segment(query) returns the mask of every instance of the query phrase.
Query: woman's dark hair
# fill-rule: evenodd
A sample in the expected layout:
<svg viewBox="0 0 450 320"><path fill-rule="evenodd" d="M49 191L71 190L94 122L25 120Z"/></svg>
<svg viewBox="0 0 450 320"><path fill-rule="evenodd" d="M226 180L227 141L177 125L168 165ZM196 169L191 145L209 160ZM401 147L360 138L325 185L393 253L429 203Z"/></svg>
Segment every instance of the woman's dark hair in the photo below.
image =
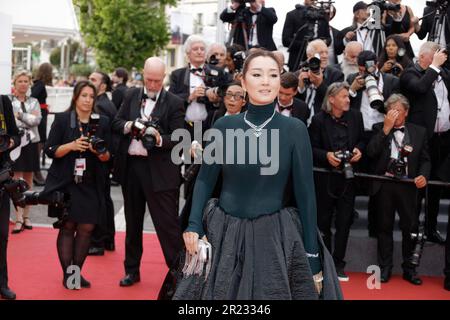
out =
<svg viewBox="0 0 450 320"><path fill-rule="evenodd" d="M249 55L246 59L244 64L242 73L244 78L245 78L245 74L247 73L249 66L252 60L259 57L267 57L272 58L276 63L278 67L279 65L279 63L276 57L273 53L273 52L265 50L257 50ZM279 70L280 72L282 71L280 70Z"/></svg>
<svg viewBox="0 0 450 320"><path fill-rule="evenodd" d="M117 77L122 78L122 83L126 85L126 84L128 80L128 73L126 69L121 67L118 67L114 72Z"/></svg>
<svg viewBox="0 0 450 320"><path fill-rule="evenodd" d="M84 80L83 81L79 81L75 86L73 91L73 95L71 101L70 107L66 110L69 111L71 111L76 109L76 102L78 99L81 93L82 89L86 88L84 87L89 87L93 89L95 98L97 96L97 92L95 87L90 81ZM94 103L93 103L94 105L96 104Z"/></svg>
<svg viewBox="0 0 450 320"><path fill-rule="evenodd" d="M405 68L409 66L412 62L410 58L408 57L405 45L403 41L398 35L394 34L387 37L386 40L385 44L384 49L380 55L378 61L379 61L378 66L379 69L381 69L386 61L390 60L389 59L386 52L386 46L388 41L392 39L396 44L398 48L398 52L399 52L402 48L404 53L401 57L397 52L396 61L401 64L403 68Z"/></svg>
<svg viewBox="0 0 450 320"><path fill-rule="evenodd" d="M36 75L35 80L41 80L46 85L52 85L53 73L53 66L49 63L42 63L39 67L37 72Z"/></svg>

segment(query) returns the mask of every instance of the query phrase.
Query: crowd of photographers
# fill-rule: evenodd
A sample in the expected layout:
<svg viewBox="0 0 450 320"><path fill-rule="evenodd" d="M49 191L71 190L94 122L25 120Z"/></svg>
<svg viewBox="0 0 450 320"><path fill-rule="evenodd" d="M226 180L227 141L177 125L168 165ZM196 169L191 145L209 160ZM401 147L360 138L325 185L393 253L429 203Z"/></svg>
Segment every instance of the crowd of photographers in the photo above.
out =
<svg viewBox="0 0 450 320"><path fill-rule="evenodd" d="M370 4L360 1L353 6L353 24L341 31L329 26L337 12L330 2L305 0L304 5L298 5L287 14L282 36L284 46L288 48L289 60L285 64L283 52L276 52L282 71L280 92L274 108L284 116L299 118L308 128L316 167L315 182L318 210L318 224L325 243L333 256L339 280L349 281L345 269L345 258L351 225L358 214L355 210L355 196L370 195L368 207L369 235L378 239L378 257L382 282L390 281L393 265L393 235L395 212L399 213L402 236L403 278L415 286L422 283L417 271L425 239L441 245L446 242L436 228L441 195L449 190L436 184L428 187L429 181L450 181L450 116L447 38L450 34L447 1L428 2L421 25L410 8L401 4L401 0L377 1ZM193 139L191 157L197 158L202 147L201 142L195 141L197 124L204 133L218 118L246 111L245 93L240 83L242 68L247 55L256 50L277 50L272 38L273 25L278 21L275 10L264 6L264 0L233 1L219 17L231 25L231 35L226 44L217 43L208 45L201 35L192 35L183 43L188 65L169 74L169 90L164 90L165 64L157 58L148 58L143 69L144 88L126 88L128 73L122 68L116 69L111 79L106 73L96 71L88 77L93 90L86 83L75 89L71 108L55 122L50 133L51 139L42 146L47 155L54 159L50 172L67 171L69 179L63 187L57 179L49 184L49 177L43 193L25 192L32 182L13 179L14 168L6 167L0 174L4 197L8 193L18 207L40 203L49 205L49 215L58 218L58 252L63 270L64 285L69 288L67 268L71 261L81 269L86 255L103 255L105 250L114 250L114 210L110 193L111 173L122 188L126 223L125 277L120 280L120 286L130 286L139 281L142 252L142 232L146 203L149 207L167 265L172 272L177 265L177 256L182 248L181 234L189 216L191 196L199 165L185 165L182 181L179 167L171 162L170 153L174 145L169 136L178 128L187 129ZM3 100L3 136L8 137L0 146L5 151L22 144L17 126L8 122L14 113L19 130L26 133L39 124L43 106L32 109L33 98L15 95ZM7 285L6 260L7 229L0 229L0 288L3 299L16 297ZM26 211L18 216L12 233L19 233L32 227ZM408 39L414 32L422 39L429 33L429 41L424 43L415 57ZM444 288L450 291L450 238L447 236ZM181 227L178 218L178 203L180 188L183 182L186 203L181 215ZM82 205L83 200L88 204L96 203L97 214L89 217L77 215L72 211L93 212ZM31 173L39 169L28 161L20 171ZM286 205L295 205L289 185L286 189ZM38 152L33 149L18 158L35 159ZM419 217L424 197L426 217L424 222ZM84 120L83 107L95 112ZM85 195L88 190L96 190L97 199ZM89 281L81 277L81 287L90 287ZM95 157L82 156L88 149ZM220 180L213 194L220 193ZM93 91L93 101L84 102ZM106 122L111 134L104 134ZM29 75L21 74L25 78L31 86ZM112 102L106 93L112 90ZM100 169L92 171L93 162ZM69 253L69 246L79 249ZM65 137L60 142L54 135ZM3 211L9 210L4 200Z"/></svg>

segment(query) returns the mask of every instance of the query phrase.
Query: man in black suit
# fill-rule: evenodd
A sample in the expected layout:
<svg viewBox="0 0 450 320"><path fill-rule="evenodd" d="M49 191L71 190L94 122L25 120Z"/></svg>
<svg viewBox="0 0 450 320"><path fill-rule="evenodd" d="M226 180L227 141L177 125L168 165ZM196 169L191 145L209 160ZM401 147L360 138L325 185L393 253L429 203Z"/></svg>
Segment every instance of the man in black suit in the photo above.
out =
<svg viewBox="0 0 450 320"><path fill-rule="evenodd" d="M393 265L393 231L395 219L396 210L400 217L400 227L402 234L403 278L413 284L419 286L422 282L415 271L416 267L410 260L412 254L413 242L411 234L418 231L418 218L416 211L417 190L425 187L429 176L431 163L428 152L426 129L410 123L405 123L409 108L409 101L402 94L393 94L386 102L386 109L387 113L384 122L374 125L375 134L369 143L366 150L368 155L375 161L375 174L391 176L397 179L409 178L414 179L415 185L400 183L374 181L372 187L379 200L378 225L378 258L381 271L381 282L389 282ZM395 170L395 168L403 167L403 170Z"/></svg>
<svg viewBox="0 0 450 320"><path fill-rule="evenodd" d="M128 78L128 73L126 69L124 68L117 68L114 72L112 76L112 80L114 88L112 92L112 101L116 107L117 111L119 109L122 103L128 88L127 86Z"/></svg>
<svg viewBox="0 0 450 320"><path fill-rule="evenodd" d="M447 70L441 66L447 61L447 55L444 50L440 49L438 44L431 42L426 42L421 47L419 53L418 62L405 70L400 79L402 91L408 98L411 103L411 108L408 118L408 122L416 124L426 128L432 167L431 172L431 180L435 180L439 179L437 172L450 152L449 135L450 137L450 124L449 120L450 112L449 94L450 84L450 78ZM428 240L440 244L444 244L444 240L437 230L437 218L439 211L439 203L442 191L440 187L430 186L429 191L428 212L426 229Z"/></svg>
<svg viewBox="0 0 450 320"><path fill-rule="evenodd" d="M122 187L126 225L125 263L124 263L126 276L120 281L120 286L129 286L140 280L139 268L143 250L142 245L142 235L146 202L148 207L160 242L167 266L173 269L178 254L182 247L182 231L178 219L178 211L179 189L181 181L180 167L171 160L171 150L175 144L171 139L172 131L183 127L184 119L183 101L178 97L162 88L165 75L165 66L163 61L156 57L152 57L146 60L143 73L145 88L134 88L129 90L119 111L113 122L113 130L121 134L120 146L115 159L115 174ZM134 121L139 118L146 121L157 121L160 128L147 127L144 135L153 137L155 143L153 147L133 137L132 132Z"/></svg>
<svg viewBox="0 0 450 320"><path fill-rule="evenodd" d="M347 82L337 82L329 86L323 103L323 110L313 117L309 130L313 154L313 159L316 166L332 169L337 168L343 168L355 165L360 159L364 150L363 137L363 123L361 113L356 110L350 109L349 88ZM344 271L345 263L344 259L351 225L353 221L353 217L355 198L355 186L352 178L348 175L322 174L315 174L318 217L318 225L323 237L325 244L333 256L338 276L341 281L348 281L348 277ZM334 251L331 247L332 237L331 228L334 210L336 211L334 245ZM350 158L344 159L339 155L347 151Z"/></svg>
<svg viewBox="0 0 450 320"><path fill-rule="evenodd" d="M420 40L424 39L428 35L430 38L431 34L435 17L436 8L429 6L425 6L423 13L423 18L421 26L418 23L418 19L416 16L412 21L415 26L415 31L417 35ZM433 39L433 41L439 44L444 47L450 42L450 20L449 22L450 14L450 5L444 14L444 19L442 28L441 32L437 32L441 37L437 39Z"/></svg>
<svg viewBox="0 0 450 320"><path fill-rule="evenodd" d="M384 121L384 106L383 101L386 101L391 94L399 91L399 78L385 73L380 73L377 67L377 57L375 53L370 51L362 51L358 56L357 60L359 72L348 76L347 81L350 85L351 108L359 110L362 114L364 125L364 142L367 146L373 135L373 124ZM368 224L369 236L375 237L377 232L376 227L377 204L378 202L376 198L371 196L369 200L368 209ZM368 75L372 76L376 79L377 89L372 88L372 92L378 93L379 97L375 99L378 103L378 107L372 107L373 103L372 99L375 97L373 94L369 95L365 81ZM370 159L364 155L360 165L360 170L367 173L372 171ZM362 182L361 188L362 194L367 194L369 185L367 180Z"/></svg>
<svg viewBox="0 0 450 320"><path fill-rule="evenodd" d="M348 42L353 41L358 41L363 45L363 49L366 50L375 52L378 57L381 54L385 44L383 39L385 38L385 32L382 25L380 30L375 28L369 29L367 23L369 16L368 4L362 1L359 1L354 5L353 10L353 24L350 26L341 30L338 41L345 46Z"/></svg>
<svg viewBox="0 0 450 320"><path fill-rule="evenodd" d="M115 250L115 244L114 240L115 234L114 211L114 207L110 192L111 190L111 180L109 176L106 179L105 194L106 214L105 218L96 225L91 237L91 242L88 254L98 256L104 255L104 250L113 251ZM107 74L101 71L95 71L89 76L89 80L93 83L97 90L97 95L94 109L98 114L106 116L109 121L110 128L117 112L116 107L106 94L112 90L111 78ZM116 133L112 137L110 151L112 156L115 154L119 138ZM112 168L112 158L109 163Z"/></svg>
<svg viewBox="0 0 450 320"><path fill-rule="evenodd" d="M223 11L220 16L220 19L224 22L232 24L232 29L234 32L232 42L241 45L247 49L254 47L262 47L268 50L273 51L277 49L272 37L274 24L276 23L278 19L274 8L265 8L265 0L255 0L251 2L249 7L245 7L245 4L241 4L244 1L232 0L231 6ZM243 24L239 23L238 15L242 14Z"/></svg>
<svg viewBox="0 0 450 320"><path fill-rule="evenodd" d="M307 123L309 125L313 116L321 110L323 100L328 86L335 82L340 82L344 81L344 76L342 72L335 68L328 65L328 48L325 42L319 38L310 42L307 47L306 52L309 62L313 57L320 58L320 68L317 74L311 70L305 70L303 67L299 72L298 81L298 88L300 99L306 102L309 110L309 115Z"/></svg>
<svg viewBox="0 0 450 320"><path fill-rule="evenodd" d="M4 299L15 300L16 295L8 286L7 257L7 249L9 228L10 206L10 197L3 189L0 193L0 297ZM5 95L0 95L0 127L6 129L6 133L10 136L10 140L8 148L9 150L20 144L20 140L19 131L16 125L11 100ZM9 151L6 150L0 153L0 163L2 166L9 160Z"/></svg>
<svg viewBox="0 0 450 320"><path fill-rule="evenodd" d="M297 93L298 83L298 78L293 72L287 72L282 74L280 79L281 83L278 98L276 102L276 107L277 111L284 115L289 117L293 117L297 118L306 124L309 115L309 111L307 106L305 102L295 97Z"/></svg>

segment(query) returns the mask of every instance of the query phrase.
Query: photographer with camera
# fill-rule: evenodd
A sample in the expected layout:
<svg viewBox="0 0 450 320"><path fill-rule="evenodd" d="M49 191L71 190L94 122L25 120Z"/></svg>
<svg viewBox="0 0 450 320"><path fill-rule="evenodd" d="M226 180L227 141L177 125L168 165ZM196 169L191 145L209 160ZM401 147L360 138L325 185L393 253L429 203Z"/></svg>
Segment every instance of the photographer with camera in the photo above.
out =
<svg viewBox="0 0 450 320"><path fill-rule="evenodd" d="M382 53L379 58L378 67L381 73L389 73L397 77L400 77L404 70L414 63L412 61L406 54L406 48L404 43L398 35L389 35L386 40L386 44Z"/></svg>
<svg viewBox="0 0 450 320"><path fill-rule="evenodd" d="M231 25L230 39L227 44L236 43L241 45L247 50L256 46L262 47L268 50L272 51L276 50L276 46L273 40L272 34L274 25L278 20L274 8L265 8L265 0L231 0L231 5L220 14L220 19L224 22L230 23ZM246 3L250 3L250 6L246 6Z"/></svg>
<svg viewBox="0 0 450 320"><path fill-rule="evenodd" d="M400 94L392 94L385 103L387 113L384 121L374 125L374 134L367 147L367 154L375 163L375 174L389 176L395 179L414 178L415 185L401 183L372 181L372 193L377 195L379 206L377 218L378 236L378 260L381 271L381 282L388 282L392 274L393 260L393 232L396 210L400 218L400 227L402 234L403 278L414 285L422 285L422 280L417 276L416 265L411 262L414 245L412 234L418 232L418 216L416 212L416 202L418 190L425 187L429 178L431 164L428 149L426 129L406 121L410 107L407 98Z"/></svg>
<svg viewBox="0 0 450 320"><path fill-rule="evenodd" d="M344 271L345 264L344 260L350 228L353 222L353 217L355 197L355 186L353 176L353 166L360 161L365 147L363 140L363 121L360 111L350 109L349 88L347 82L335 82L328 87L321 111L313 117L309 130L310 139L313 150L313 158L315 166L331 169L338 168L343 170L343 175L337 175L333 173L315 173L315 181L317 201L318 223L319 228L322 233L325 245L332 253L338 277L342 281L348 281L348 277ZM334 243L334 250L331 249L332 237L331 227L335 210L336 211Z"/></svg>
<svg viewBox="0 0 450 320"><path fill-rule="evenodd" d="M89 251L89 255L104 255L104 250L112 251L115 250L115 246L114 239L115 235L114 212L114 207L111 195L111 180L109 175L106 180L105 191L106 215L105 219L97 224L91 238L91 245ZM101 71L95 71L89 76L89 80L93 83L97 90L97 95L94 108L95 112L108 118L110 129L117 111L117 110L114 104L109 98L106 93L112 91L112 83L110 77L105 73ZM111 158L109 162L110 171L112 171L113 159L112 159L115 153L115 149L118 145L119 136L115 134L111 134L111 145L109 149L111 154Z"/></svg>
<svg viewBox="0 0 450 320"><path fill-rule="evenodd" d="M9 155L9 150L20 144L20 140L19 131L16 124L12 105L10 99L5 95L0 95L0 163L2 167L10 160ZM7 257L7 249L9 228L10 208L10 198L7 192L0 190L0 297L4 299L15 299L16 295L8 286Z"/></svg>
<svg viewBox="0 0 450 320"><path fill-rule="evenodd" d="M345 80L342 72L334 67L328 66L328 48L325 42L319 38L309 43L306 49L308 60L300 65L301 68L298 73L298 91L300 95L300 99L306 102L308 106L309 112L307 123L310 124L312 117L320 111L325 94L328 86L335 82L340 82Z"/></svg>
<svg viewBox="0 0 450 320"><path fill-rule="evenodd" d="M156 57L151 57L146 60L144 67L144 88L133 88L128 91L122 106L113 122L113 130L120 134L121 138L115 160L114 172L121 185L124 198L124 204L126 227L125 259L124 264L126 276L120 280L120 286L130 286L140 281L140 264L143 250L142 243L142 235L145 212L145 203L148 207L160 242L167 266L173 268L177 256L182 247L182 233L178 219L179 190L181 183L180 167L171 160L171 151L177 142L171 140L171 134L177 129L184 128L184 111L183 100L163 88L166 67L163 61ZM204 51L198 47L199 52L204 56Z"/></svg>
<svg viewBox="0 0 450 320"><path fill-rule="evenodd" d="M450 134L450 124L449 120L450 112L449 94L450 84L450 77L447 69L443 68L444 63L448 60L448 54L445 49L440 49L439 44L432 42L426 42L420 48L418 60L414 65L406 69L400 78L402 91L411 103L411 108L409 112L408 121L426 128L427 132L428 143L431 160L431 180L440 180L437 172L450 152L450 146L448 142ZM444 239L436 228L442 188L437 186L430 186L428 191L429 197L426 221L426 226L427 240L435 243L444 244Z"/></svg>
<svg viewBox="0 0 450 320"><path fill-rule="evenodd" d="M54 198L56 193L68 194L70 198L70 204L60 210L55 210L55 206L48 205L48 213L50 217L57 217L58 221L54 226L60 229L57 240L57 250L63 273L63 286L68 289L79 289L79 287L70 285L71 274L70 267L77 266L81 270L88 252L94 226L104 220L106 207L104 194L107 177L109 173L108 166L110 155L107 149L110 141L110 128L107 118L94 113L94 106L96 95L96 88L90 81L79 81L75 87L70 107L67 111L57 114L51 128L45 147L45 154L53 160L49 169L44 190L39 194L39 198L49 200ZM79 285L83 288L90 288L90 283L81 276Z"/></svg>
<svg viewBox="0 0 450 320"><path fill-rule="evenodd" d="M426 1L426 6L424 9L422 18L423 20L419 26L419 18L415 17L411 18L414 25L416 34L420 40L424 39L428 34L428 41L434 42L438 44L442 47L446 47L450 42L450 24L449 20L450 16L450 9L448 0L433 0L429 1Z"/></svg>

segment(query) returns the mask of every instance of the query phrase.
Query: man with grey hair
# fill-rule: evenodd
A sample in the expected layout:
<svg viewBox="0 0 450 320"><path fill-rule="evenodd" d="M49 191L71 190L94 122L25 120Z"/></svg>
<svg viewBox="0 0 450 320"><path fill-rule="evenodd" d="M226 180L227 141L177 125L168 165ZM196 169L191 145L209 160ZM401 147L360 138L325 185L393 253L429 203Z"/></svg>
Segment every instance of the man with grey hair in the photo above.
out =
<svg viewBox="0 0 450 320"><path fill-rule="evenodd" d="M450 78L448 71L442 67L447 60L448 56L445 50L441 49L438 44L431 42L426 42L420 48L418 60L415 64L405 70L400 79L400 83L402 91L407 97L411 103L411 107L409 111L408 120L410 122L426 128L429 148L432 166L431 175L431 180L439 180L438 171L444 162L450 152L450 146L448 142L450 138L450 105L449 100ZM427 240L444 245L444 239L437 230L437 218L439 211L439 204L442 191L441 187L430 186L429 190L428 213L426 223Z"/></svg>
<svg viewBox="0 0 450 320"><path fill-rule="evenodd" d="M328 87L323 103L323 110L313 117L309 130L313 154L314 165L320 167L328 169L343 168L343 175L338 175L331 173L315 173L315 181L317 201L318 225L323 237L326 246L332 253L338 276L341 281L349 281L348 277L344 271L345 263L344 259L351 225L352 225L356 190L352 177L353 167L358 163L362 156L365 146L363 142L363 122L361 113L356 110L350 109L349 88L348 84L344 82L335 82ZM336 212L334 242L334 250L332 250L332 234L331 229L334 211Z"/></svg>
<svg viewBox="0 0 450 320"><path fill-rule="evenodd" d="M221 68L225 68L225 63L227 50L225 45L221 43L213 43L208 47L207 56L207 60L210 64L211 62L211 57L214 56L218 63L217 62L217 67Z"/></svg>
<svg viewBox="0 0 450 320"><path fill-rule="evenodd" d="M387 113L384 121L374 125L374 134L367 147L367 154L375 163L375 174L384 175L401 179L409 178L414 180L414 184L372 181L372 191L377 197L379 204L379 208L377 216L378 246L378 260L381 271L381 283L389 282L392 273L393 263L393 231L395 219L395 212L398 212L400 219L400 227L402 235L403 278L414 285L422 285L422 280L417 276L416 267L418 262L411 261L414 246L413 235L418 233L418 216L416 212L417 203L416 198L417 190L426 187L431 165L428 151L426 129L406 121L410 109L408 101L402 94L392 94L385 103Z"/></svg>
<svg viewBox="0 0 450 320"><path fill-rule="evenodd" d="M170 268L174 267L177 255L182 247L182 231L178 219L178 212L179 190L181 183L179 166L171 161L171 151L177 142L171 140L172 132L184 126L184 111L183 100L163 88L166 67L163 61L155 56L146 60L143 73L144 87L129 89L122 105L113 122L113 130L121 136L115 162L115 174L122 187L126 227L125 259L124 263L126 276L120 281L120 286L130 286L140 281L140 264L143 251L142 244L142 235L145 211L145 206L147 203L162 249L166 264ZM149 125L150 121L157 123L157 127Z"/></svg>
<svg viewBox="0 0 450 320"><path fill-rule="evenodd" d="M340 69L343 73L346 80L350 74L354 74L359 72L357 60L359 54L363 51L363 47L361 43L356 41L352 41L346 44L344 51L342 62L338 65Z"/></svg>
<svg viewBox="0 0 450 320"><path fill-rule="evenodd" d="M310 42L307 47L306 52L309 64L312 58L316 58L320 59L320 68L316 71L310 69L312 68L302 68L299 72L299 85L298 90L300 94L300 98L307 103L310 112L307 123L310 124L312 117L320 111L323 99L328 86L335 82L339 82L344 81L344 76L342 72L335 68L328 66L328 48L325 42L319 38Z"/></svg>

